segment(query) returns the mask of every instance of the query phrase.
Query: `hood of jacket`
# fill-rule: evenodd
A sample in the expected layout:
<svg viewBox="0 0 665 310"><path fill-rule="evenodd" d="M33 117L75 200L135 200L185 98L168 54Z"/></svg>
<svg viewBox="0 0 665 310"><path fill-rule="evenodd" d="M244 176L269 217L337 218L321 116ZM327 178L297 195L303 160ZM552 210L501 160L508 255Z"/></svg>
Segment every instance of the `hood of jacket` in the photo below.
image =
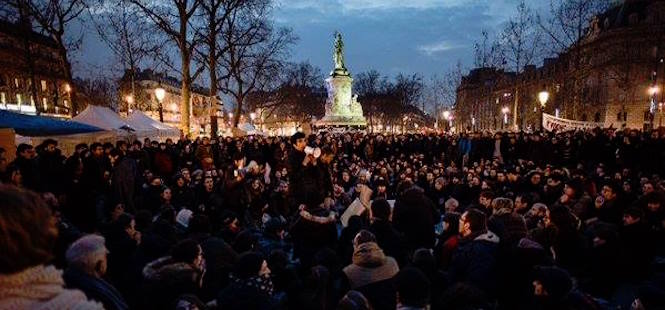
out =
<svg viewBox="0 0 665 310"><path fill-rule="evenodd" d="M386 261L386 257L382 249L374 242L368 242L359 245L355 247L352 259L353 264L364 267L375 267L383 265Z"/></svg>
<svg viewBox="0 0 665 310"><path fill-rule="evenodd" d="M477 241L485 241L491 243L497 244L500 242L500 238L497 235L490 231L488 231L479 235L472 240Z"/></svg>

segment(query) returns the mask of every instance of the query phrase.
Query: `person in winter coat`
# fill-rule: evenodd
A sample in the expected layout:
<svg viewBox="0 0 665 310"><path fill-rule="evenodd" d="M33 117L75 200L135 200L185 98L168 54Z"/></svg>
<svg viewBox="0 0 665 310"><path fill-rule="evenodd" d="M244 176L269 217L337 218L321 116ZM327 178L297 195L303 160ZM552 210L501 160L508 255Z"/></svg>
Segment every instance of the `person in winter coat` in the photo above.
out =
<svg viewBox="0 0 665 310"><path fill-rule="evenodd" d="M198 294L201 288L204 274L204 267L203 252L199 244L195 241L191 239L185 239L174 246L170 256L160 258L146 265L143 270L143 274L145 281L145 297L149 307L159 309L173 308L173 303L176 297L185 294Z"/></svg>
<svg viewBox="0 0 665 310"><path fill-rule="evenodd" d="M422 190L414 186L411 181L405 181L398 186L399 197L396 201L393 211L393 223L396 229L404 233L409 250L414 250L421 247L428 248L433 248L435 241L435 233L433 228L440 218L440 216L433 202L426 196Z"/></svg>
<svg viewBox="0 0 665 310"><path fill-rule="evenodd" d="M493 214L490 218L488 224L488 228L498 236L502 244L509 246L515 246L519 240L527 236L527 229L525 221L523 217L515 212L513 208L513 202L509 199L500 197L493 200L491 204Z"/></svg>
<svg viewBox="0 0 665 310"><path fill-rule="evenodd" d="M36 157L35 149L30 145L22 143L18 145L16 153L16 159L12 162L19 168L22 179L22 183L25 188L36 191L42 190L41 177L38 160Z"/></svg>
<svg viewBox="0 0 665 310"><path fill-rule="evenodd" d="M311 267L312 260L315 254L322 249L327 248L335 249L338 241L335 213L330 210L328 205L322 203L311 206L313 207L302 205L297 218L290 228L290 232L294 245L294 257L299 258L302 266L306 268Z"/></svg>
<svg viewBox="0 0 665 310"><path fill-rule="evenodd" d="M574 289L573 282L570 275L566 270L556 267L547 267L539 266L534 269L533 294L533 303L529 309L555 310L564 309L562 310L573 309L600 309L600 306L590 297Z"/></svg>
<svg viewBox="0 0 665 310"><path fill-rule="evenodd" d="M183 208L189 209L193 209L194 202L195 198L194 192L187 184L185 179L182 174L177 174L173 177L172 188L171 186L172 194L172 204L178 211Z"/></svg>
<svg viewBox="0 0 665 310"><path fill-rule="evenodd" d="M389 203L385 199L374 200L371 205L371 223L368 230L376 236L378 246L384 250L385 254L395 259L401 267L407 262L407 252L403 235L393 228L390 218L391 211Z"/></svg>
<svg viewBox="0 0 665 310"><path fill-rule="evenodd" d="M457 249L453 254L451 265L448 271L448 277L451 282L466 282L484 290L488 294L492 294L496 287L496 253L500 238L487 229L487 222L485 214L482 211L471 209L462 214L459 221L459 230L462 237L460 241Z"/></svg>
<svg viewBox="0 0 665 310"><path fill-rule="evenodd" d="M37 194L7 185L0 185L0 221L3 231L13 238L3 238L0 242L0 309L103 309L102 304L87 299L84 293L78 290L66 289L61 271L48 264L52 259L52 255L58 232L50 210L45 203Z"/></svg>
<svg viewBox="0 0 665 310"><path fill-rule="evenodd" d="M272 309L274 305L273 296L273 285L270 276L270 270L265 260L259 253L253 252L246 252L239 257L231 277L231 282L227 287L220 291L217 297L217 304L219 309L231 309L235 310L248 309L255 309L259 310Z"/></svg>
<svg viewBox="0 0 665 310"><path fill-rule="evenodd" d="M396 294L397 303L396 310L425 310L430 309L430 294L431 284L426 275L419 269L412 267L407 267L398 273L395 278Z"/></svg>
<svg viewBox="0 0 665 310"><path fill-rule="evenodd" d="M112 224L106 235L106 245L110 251L108 260L110 279L114 286L118 288L124 293L128 291L132 285L129 276L132 258L134 254L141 242L141 232L136 230L136 222L133 216L123 212Z"/></svg>
<svg viewBox="0 0 665 310"><path fill-rule="evenodd" d="M102 303L107 310L120 310L129 309L129 307L118 290L103 279L107 269L107 255L108 251L105 246L105 241L104 237L97 235L86 235L73 243L67 251L66 256L68 267L63 276L67 287L79 289L83 291L88 298Z"/></svg>
<svg viewBox="0 0 665 310"><path fill-rule="evenodd" d="M115 149L110 152L110 159L113 166L112 186L113 194L117 199L116 203L122 203L125 207L127 211L132 212L135 210L135 191L137 187L136 181L139 176L139 172L135 160L124 155L121 151Z"/></svg>
<svg viewBox="0 0 665 310"><path fill-rule="evenodd" d="M395 305L394 291L392 279L399 271L398 265L394 258L385 255L376 242L375 236L370 232L366 230L361 230L354 240L354 251L351 264L345 267L343 271L347 278L351 289L359 291L364 294L375 309L394 309Z"/></svg>
<svg viewBox="0 0 665 310"><path fill-rule="evenodd" d="M63 192L64 186L61 179L60 179L64 173L64 163L65 159L61 152L57 147L57 141L51 139L47 139L42 144L42 150L39 155L38 165L41 176L42 186L44 191L53 193L57 195Z"/></svg>

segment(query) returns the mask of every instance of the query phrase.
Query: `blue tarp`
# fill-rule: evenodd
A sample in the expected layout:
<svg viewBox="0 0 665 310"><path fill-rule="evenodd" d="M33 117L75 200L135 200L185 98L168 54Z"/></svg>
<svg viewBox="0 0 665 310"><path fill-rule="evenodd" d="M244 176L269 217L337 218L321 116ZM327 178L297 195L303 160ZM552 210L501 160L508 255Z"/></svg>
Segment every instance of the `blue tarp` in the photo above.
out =
<svg viewBox="0 0 665 310"><path fill-rule="evenodd" d="M23 136L41 136L64 135L103 131L103 129L97 127L71 121L65 121L47 117L27 115L4 110L0 110L0 128L13 128L16 133Z"/></svg>

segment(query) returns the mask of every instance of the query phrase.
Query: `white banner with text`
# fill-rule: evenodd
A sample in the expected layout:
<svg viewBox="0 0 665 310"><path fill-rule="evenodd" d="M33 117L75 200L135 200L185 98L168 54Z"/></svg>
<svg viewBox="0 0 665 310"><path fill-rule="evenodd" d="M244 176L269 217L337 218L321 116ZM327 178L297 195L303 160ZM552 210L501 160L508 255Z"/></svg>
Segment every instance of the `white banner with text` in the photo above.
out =
<svg viewBox="0 0 665 310"><path fill-rule="evenodd" d="M547 131L557 131L561 132L563 131L578 130L592 129L597 127L604 128L605 124L601 122L594 122L571 120L557 117L556 116L545 113L543 115L543 122L542 127Z"/></svg>

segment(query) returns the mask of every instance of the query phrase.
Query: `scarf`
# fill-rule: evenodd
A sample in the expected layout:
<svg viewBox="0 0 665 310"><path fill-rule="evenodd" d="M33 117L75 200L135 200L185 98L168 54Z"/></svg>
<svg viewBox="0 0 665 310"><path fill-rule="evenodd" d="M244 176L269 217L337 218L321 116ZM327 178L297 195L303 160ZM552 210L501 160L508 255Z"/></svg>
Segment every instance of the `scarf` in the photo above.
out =
<svg viewBox="0 0 665 310"><path fill-rule="evenodd" d="M52 266L47 266L39 265L27 269L20 272L8 275L0 275L0 309L103 309L102 305L92 301L88 301L85 295L81 291L65 289L61 271Z"/></svg>

